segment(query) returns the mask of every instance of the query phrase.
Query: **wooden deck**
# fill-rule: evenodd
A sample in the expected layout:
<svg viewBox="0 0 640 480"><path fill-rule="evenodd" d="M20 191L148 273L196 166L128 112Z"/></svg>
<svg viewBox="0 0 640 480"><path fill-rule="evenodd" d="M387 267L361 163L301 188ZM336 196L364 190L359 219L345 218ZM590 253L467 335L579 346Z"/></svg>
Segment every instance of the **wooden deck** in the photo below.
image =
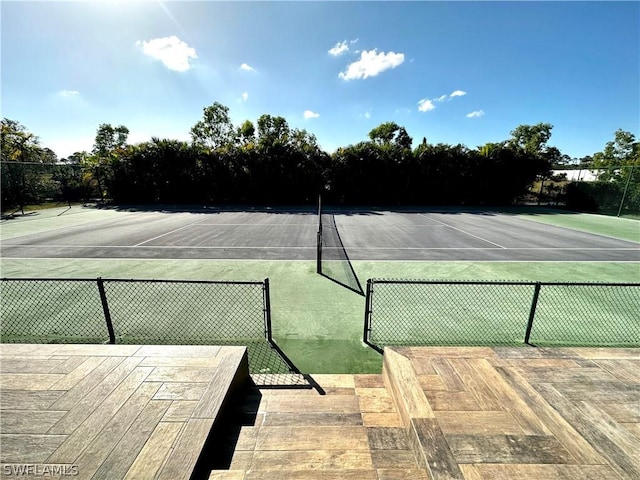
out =
<svg viewBox="0 0 640 480"><path fill-rule="evenodd" d="M0 478L72 477L82 479L189 479L196 466L212 427L218 418L223 404L235 388L248 379L246 347L97 345L29 345L5 344L0 346Z"/></svg>
<svg viewBox="0 0 640 480"><path fill-rule="evenodd" d="M640 479L640 349L526 348L386 348L382 375L313 375L326 395L311 391L257 389L245 399L244 407L254 414L238 423L220 446L228 448L229 461L220 463L212 473L211 480L303 479L308 480L356 479L360 480L443 479L489 480L607 480Z"/></svg>
<svg viewBox="0 0 640 480"><path fill-rule="evenodd" d="M250 385L220 414L226 392L248 377L244 347L115 346L107 345L1 345L1 478L16 478L10 467L51 468L65 466L68 474L81 479L207 478L221 480L303 479L308 480L455 480L611 480L640 479L640 349L556 348L386 348L382 373L373 375L312 375L318 385L316 389L268 389Z"/></svg>

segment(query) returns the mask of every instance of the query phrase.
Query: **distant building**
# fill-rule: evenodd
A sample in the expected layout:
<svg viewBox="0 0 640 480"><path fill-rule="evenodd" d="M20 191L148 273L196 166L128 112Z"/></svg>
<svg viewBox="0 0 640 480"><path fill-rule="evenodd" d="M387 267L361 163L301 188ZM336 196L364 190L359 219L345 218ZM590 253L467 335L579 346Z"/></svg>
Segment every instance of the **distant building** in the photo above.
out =
<svg viewBox="0 0 640 480"><path fill-rule="evenodd" d="M571 170L554 170L552 175L558 175L565 174L568 181L585 181L589 182L597 180L598 170L578 169L573 169Z"/></svg>

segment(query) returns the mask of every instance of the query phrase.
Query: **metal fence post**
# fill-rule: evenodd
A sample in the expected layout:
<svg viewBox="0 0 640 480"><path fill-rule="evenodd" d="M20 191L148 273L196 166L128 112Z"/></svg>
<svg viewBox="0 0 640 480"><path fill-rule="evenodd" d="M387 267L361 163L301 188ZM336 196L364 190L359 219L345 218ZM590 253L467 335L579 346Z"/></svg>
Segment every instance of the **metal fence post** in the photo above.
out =
<svg viewBox="0 0 640 480"><path fill-rule="evenodd" d="M367 345L369 341L370 325L371 303L371 297L373 280L368 278L367 283L366 292L364 321L363 342Z"/></svg>
<svg viewBox="0 0 640 480"><path fill-rule="evenodd" d="M111 318L105 291L104 286L104 282L102 278L98 276L97 281L98 289L99 291L108 332L109 336L109 343L112 344L116 343L114 330Z"/></svg>
<svg viewBox="0 0 640 480"><path fill-rule="evenodd" d="M272 344L272 327L271 320L270 297L269 280L267 277L264 281L263 292L264 297L263 300L264 305L265 327L265 336L268 342Z"/></svg>
<svg viewBox="0 0 640 480"><path fill-rule="evenodd" d="M536 310L540 291L541 287L541 283L536 281L535 285L533 298L529 316L527 327L524 340L524 344L529 344L529 341L531 333Z"/></svg>
<svg viewBox="0 0 640 480"><path fill-rule="evenodd" d="M317 273L320 274L322 273L322 233L320 229L317 233L317 256L316 254L317 260Z"/></svg>

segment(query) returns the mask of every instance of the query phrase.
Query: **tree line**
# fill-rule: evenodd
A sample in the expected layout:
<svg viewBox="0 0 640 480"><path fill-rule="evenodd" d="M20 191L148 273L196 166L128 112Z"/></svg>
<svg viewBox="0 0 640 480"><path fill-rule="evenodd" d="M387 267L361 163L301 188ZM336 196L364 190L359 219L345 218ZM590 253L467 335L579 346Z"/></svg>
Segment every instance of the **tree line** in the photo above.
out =
<svg viewBox="0 0 640 480"><path fill-rule="evenodd" d="M191 142L156 138L134 145L128 143L129 129L124 125L99 124L92 152L78 152L60 161L51 150L40 146L37 138L17 121L2 119L2 193L3 209L22 205L35 195L42 183L57 185L58 196L69 202L91 197L122 204L313 204L321 193L326 203L352 205L400 205L404 204L457 205L510 205L525 194L536 179L549 178L554 167L579 163L591 168L609 167L601 181L621 186L627 180L619 165L640 165L640 147L632 134L619 130L603 151L576 161L549 144L553 126L547 123L517 126L506 140L471 148L464 145L430 144L425 137L415 147L405 128L393 122L385 122L371 130L367 140L340 148L330 154L320 148L314 135L303 129L291 128L283 117L264 114L254 123L248 120L237 126L230 121L229 108L217 102L203 109L203 117L191 128ZM640 200L640 173L636 172L637 181L632 182Z"/></svg>

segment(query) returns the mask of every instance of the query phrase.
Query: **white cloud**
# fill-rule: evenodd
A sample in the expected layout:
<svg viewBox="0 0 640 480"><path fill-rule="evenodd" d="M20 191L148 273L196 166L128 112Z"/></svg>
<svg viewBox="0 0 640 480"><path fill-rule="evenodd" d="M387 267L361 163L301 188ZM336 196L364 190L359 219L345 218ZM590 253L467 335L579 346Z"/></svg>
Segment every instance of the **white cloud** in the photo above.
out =
<svg viewBox="0 0 640 480"><path fill-rule="evenodd" d="M305 119L317 118L321 115L318 113L314 112L310 110L305 110L303 115Z"/></svg>
<svg viewBox="0 0 640 480"><path fill-rule="evenodd" d="M248 92L243 92L241 96L242 96L243 101L246 102L248 99Z"/></svg>
<svg viewBox="0 0 640 480"><path fill-rule="evenodd" d="M442 95L442 96L435 98L434 101L441 102L443 102L449 98L447 95Z"/></svg>
<svg viewBox="0 0 640 480"><path fill-rule="evenodd" d="M75 97L80 95L80 92L75 90L61 90L61 91L57 93L62 97L68 98Z"/></svg>
<svg viewBox="0 0 640 480"><path fill-rule="evenodd" d="M371 111L370 109L368 110L364 113L364 116L366 119L370 119L371 117Z"/></svg>
<svg viewBox="0 0 640 480"><path fill-rule="evenodd" d="M467 93L461 90L456 90L450 94L450 96L451 98L459 96L463 96Z"/></svg>
<svg viewBox="0 0 640 480"><path fill-rule="evenodd" d="M136 45L141 46L144 54L161 61L168 68L172 70L182 72L191 69L190 60L198 58L195 49L190 46L176 36L157 38L147 41L137 41Z"/></svg>
<svg viewBox="0 0 640 480"><path fill-rule="evenodd" d="M382 52L378 53L377 48L369 51L361 51L359 60L348 65L347 70L339 73L339 77L345 80L360 79L365 79L369 77L376 76L386 70L397 67L404 62L404 54L391 52L386 53Z"/></svg>
<svg viewBox="0 0 640 480"><path fill-rule="evenodd" d="M254 72L256 71L255 68L252 67L246 63L242 63L240 66L240 69L246 71Z"/></svg>
<svg viewBox="0 0 640 480"><path fill-rule="evenodd" d="M346 40L345 41L336 43L336 45L329 50L328 53L333 56L339 56L345 53L350 49Z"/></svg>
<svg viewBox="0 0 640 480"><path fill-rule="evenodd" d="M422 112L425 112L433 110L436 108L432 101L427 99L421 99L418 103L418 110Z"/></svg>
<svg viewBox="0 0 640 480"><path fill-rule="evenodd" d="M466 115L467 118L475 118L483 116L486 113L482 110L477 110L479 111L474 111Z"/></svg>

